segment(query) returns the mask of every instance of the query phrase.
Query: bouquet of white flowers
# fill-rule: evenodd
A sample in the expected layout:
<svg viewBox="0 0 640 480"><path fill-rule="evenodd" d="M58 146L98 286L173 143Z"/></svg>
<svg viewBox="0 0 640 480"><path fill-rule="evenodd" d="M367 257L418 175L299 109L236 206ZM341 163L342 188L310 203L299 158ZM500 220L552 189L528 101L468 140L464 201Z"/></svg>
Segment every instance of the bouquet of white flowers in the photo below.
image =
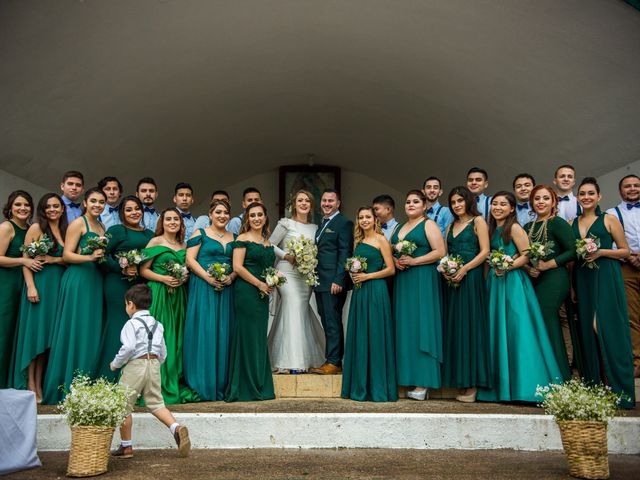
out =
<svg viewBox="0 0 640 480"><path fill-rule="evenodd" d="M345 264L345 268L349 273L351 275L357 273L365 273L368 267L367 262L367 258L362 256L354 256L347 259ZM361 288L362 284L356 284L354 288Z"/></svg>
<svg viewBox="0 0 640 480"><path fill-rule="evenodd" d="M583 266L592 269L599 268L595 261L587 261L586 256L591 253L595 253L600 247L600 239L592 234L588 237L583 239L576 240L576 251L578 258L584 260Z"/></svg>
<svg viewBox="0 0 640 480"><path fill-rule="evenodd" d="M231 272L231 266L226 263L214 263L209 266L207 270L207 274L214 279L220 282L224 282L228 277ZM222 291L223 288L216 287L215 290L218 291Z"/></svg>
<svg viewBox="0 0 640 480"><path fill-rule="evenodd" d="M497 249L499 250L492 250L489 255L487 259L488 264L493 268L499 270L505 271L513 265L514 259L509 255L504 252L502 248Z"/></svg>
<svg viewBox="0 0 640 480"><path fill-rule="evenodd" d="M144 262L148 258L137 249L133 249L129 251L116 253L115 257L118 259L119 266L123 270L131 266L137 266ZM137 273L134 275L125 277L129 282L133 281L138 277Z"/></svg>
<svg viewBox="0 0 640 480"><path fill-rule="evenodd" d="M305 284L311 287L318 285L318 276L315 270L318 264L317 256L318 250L316 245L309 239L304 236L302 236L296 239L291 239L287 242L286 247L289 253L295 257L295 265L299 273L305 277Z"/></svg>
<svg viewBox="0 0 640 480"><path fill-rule="evenodd" d="M451 287L456 288L460 286L460 282L455 282L447 277L453 276L458 273L460 269L464 265L464 261L460 255L449 255L442 258L437 266L437 270L445 276L448 286Z"/></svg>
<svg viewBox="0 0 640 480"><path fill-rule="evenodd" d="M87 239L85 247L82 250L82 254L90 254L97 250L105 250L108 245L111 235L106 234L101 236L91 236ZM98 263L102 263L106 261L106 257L102 256L98 261Z"/></svg>
<svg viewBox="0 0 640 480"><path fill-rule="evenodd" d="M187 281L189 273L187 266L175 261L169 261L162 264L161 267L168 272L166 273L180 282L180 284L184 284ZM176 292L174 287L168 287L168 292L172 293Z"/></svg>
<svg viewBox="0 0 640 480"><path fill-rule="evenodd" d="M538 262L554 252L553 248L555 245L553 241L549 241L545 243L541 242L531 242L529 247L526 251L527 256L530 258L531 264L535 267L537 266Z"/></svg>
<svg viewBox="0 0 640 480"><path fill-rule="evenodd" d="M282 272L278 270L273 267L267 267L263 272L261 277L265 279L265 283L270 287L275 288L280 286L287 282L287 278ZM262 291L260 294L261 298L264 298L266 296Z"/></svg>
<svg viewBox="0 0 640 480"><path fill-rule="evenodd" d="M414 253L417 248L415 242L408 240L401 240L396 243L393 247L393 252L396 257L406 256L410 256Z"/></svg>
<svg viewBox="0 0 640 480"><path fill-rule="evenodd" d="M54 244L49 238L47 234L43 234L39 240L35 240L28 244L20 247L20 251L27 254L28 257L33 258L46 255L53 249Z"/></svg>

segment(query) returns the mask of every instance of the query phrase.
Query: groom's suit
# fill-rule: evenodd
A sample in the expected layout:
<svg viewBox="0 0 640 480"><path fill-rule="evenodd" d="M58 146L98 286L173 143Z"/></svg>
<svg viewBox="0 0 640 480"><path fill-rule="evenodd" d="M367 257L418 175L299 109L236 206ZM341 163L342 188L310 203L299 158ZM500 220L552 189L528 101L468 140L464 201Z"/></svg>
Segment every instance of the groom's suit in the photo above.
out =
<svg viewBox="0 0 640 480"><path fill-rule="evenodd" d="M353 223L339 212L328 221L323 221L317 231L316 244L318 248L318 264L317 269L319 280L319 285L315 287L316 300L326 339L326 362L336 366L341 366L344 347L344 341L342 321L342 311L345 301L347 292L352 286L351 280L345 269L345 262L352 253L353 249ZM342 292L336 295L331 295L331 288L332 282L342 287Z"/></svg>

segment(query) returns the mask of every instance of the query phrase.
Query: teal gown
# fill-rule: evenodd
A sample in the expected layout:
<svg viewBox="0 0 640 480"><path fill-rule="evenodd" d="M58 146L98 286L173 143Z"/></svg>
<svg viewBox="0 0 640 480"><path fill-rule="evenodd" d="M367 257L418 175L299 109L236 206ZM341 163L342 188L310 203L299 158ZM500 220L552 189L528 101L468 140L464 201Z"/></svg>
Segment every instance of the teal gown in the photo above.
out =
<svg viewBox="0 0 640 480"><path fill-rule="evenodd" d="M192 273L189 283L189 292L185 322L184 343L187 347L183 354L185 379L188 385L195 390L203 400L223 400L228 380L229 356L230 341L234 329L233 300L233 286L226 287L220 292L196 275ZM200 235L189 240L187 244L188 248L200 245L196 261L206 271L210 265L216 263L232 265L232 241L223 246L219 241L208 236L204 229L199 229Z"/></svg>
<svg viewBox="0 0 640 480"><path fill-rule="evenodd" d="M441 282L435 263L427 265L414 266L402 271L398 270L395 277L393 306L396 337L396 356L397 380L399 385L435 388L441 388L441 364L443 359L442 346L442 331ZM417 249L412 256L417 257L428 254L431 249L426 236L424 223L420 222L403 239L415 242ZM392 236L391 243L395 245L398 241L398 233L403 225L400 225Z"/></svg>
<svg viewBox="0 0 640 480"><path fill-rule="evenodd" d="M116 254L133 250L143 250L155 234L151 231L146 229L141 231L133 230L119 224L109 228L107 232L111 237L106 250L106 273L104 279L105 323L102 335L101 353L99 364L98 375L103 376L112 381L116 381L119 375L118 371L112 372L109 365L121 347L120 336L121 330L129 318L124 305L124 296L128 289L137 283L143 283L144 279L139 276L134 281L129 281L122 273Z"/></svg>
<svg viewBox="0 0 640 480"><path fill-rule="evenodd" d="M200 401L199 396L184 383L183 362L184 328L187 298L187 288L185 284L180 285L173 292L163 283L149 280L148 285L152 291L153 299L150 309L150 314L164 326L164 337L167 350L167 356L161 367L162 394L167 405L195 402ZM152 260L151 268L153 272L163 275L168 274L163 265L167 262L176 262L185 265L186 250L175 251L165 246L159 245L146 248L143 252L147 258Z"/></svg>
<svg viewBox="0 0 640 480"><path fill-rule="evenodd" d="M229 379L225 396L225 402L267 400L275 398L274 388L268 349L267 334L269 315L269 297L261 298L259 290L238 276L234 284L235 331L231 342L229 372ZM244 267L257 278L262 278L263 271L275 263L275 255L273 246L266 246L248 241L234 241L233 248L246 248Z"/></svg>
<svg viewBox="0 0 640 480"><path fill-rule="evenodd" d="M492 389L478 388L477 399L481 401L513 401L536 402L541 399L535 396L537 385L544 386L562 381L562 372L555 357L555 353L532 285L526 273L521 269L512 270L499 277L495 275L495 270L491 269L487 278L487 286L489 297L488 307L489 330L489 352L492 363ZM501 236L502 227L498 227L491 240L491 249L496 250L502 247L505 253L513 257L518 253L515 243L511 241L505 245Z"/></svg>
<svg viewBox="0 0 640 480"><path fill-rule="evenodd" d="M343 368L341 397L354 400L380 402L397 401L398 395L395 367L394 341L390 303L387 285L385 279L374 279L363 282L360 288L353 288L349 311ZM354 255L366 257L368 266L367 273L373 273L385 268L384 260L380 250L366 243L359 243L354 250Z"/></svg>
<svg viewBox="0 0 640 480"><path fill-rule="evenodd" d="M43 404L55 404L62 400L66 394L58 388L62 385L68 389L76 370L95 378L98 365L100 341L103 325L103 277L97 262L90 261L78 264L70 264L61 278L60 297L56 313L49 360L43 386ZM87 231L79 240L78 252L82 252L88 239L99 235L91 231L87 219L83 217Z"/></svg>
<svg viewBox="0 0 640 480"><path fill-rule="evenodd" d="M38 293L39 303L31 303L27 297L27 287L25 282L21 296L15 342L12 373L13 373L13 388L25 390L28 386L28 368L32 360L49 350L51 346L55 317L60 297L60 289L65 267L60 264L46 264L40 272L33 272L33 280ZM55 250L50 251L48 255L52 257L62 257L63 247L55 242Z"/></svg>
<svg viewBox="0 0 640 480"><path fill-rule="evenodd" d="M445 315L443 381L444 386L458 388L491 387L491 365L489 353L488 327L486 298L487 294L483 271L484 266L482 264L467 273L457 287L445 287ZM455 237L453 233L453 223L447 236L448 254L452 256L459 255L466 264L475 258L480 250L479 240L474 231L474 223L472 219Z"/></svg>
<svg viewBox="0 0 640 480"><path fill-rule="evenodd" d="M606 381L616 393L624 395L621 405L625 408L635 408L635 398L633 356L625 290L619 261L611 258L601 257L595 260L599 268L591 269L583 265L584 261L579 258L576 262L576 290L579 324L579 332L582 350L583 370L579 373L587 380L597 383ZM612 249L613 238L606 228L603 217L607 214L602 214L595 221L587 232L587 236L592 235L600 239L600 249ZM577 218L571 226L576 239L581 239ZM594 333L594 320L598 333Z"/></svg>
<svg viewBox="0 0 640 480"><path fill-rule="evenodd" d="M13 344L20 300L24 281L22 273L22 266L14 267L0 267L0 388L9 388L11 381L11 372ZM5 253L5 257L16 258L23 257L20 249L24 243L26 231L16 225L13 221L9 220L14 230L14 236L9 244Z"/></svg>

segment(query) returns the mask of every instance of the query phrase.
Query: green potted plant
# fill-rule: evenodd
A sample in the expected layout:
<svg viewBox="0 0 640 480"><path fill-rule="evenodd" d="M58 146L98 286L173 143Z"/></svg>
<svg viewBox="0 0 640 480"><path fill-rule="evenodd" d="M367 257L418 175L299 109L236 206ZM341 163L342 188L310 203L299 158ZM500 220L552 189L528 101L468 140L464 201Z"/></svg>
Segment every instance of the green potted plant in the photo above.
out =
<svg viewBox="0 0 640 480"><path fill-rule="evenodd" d="M98 475L106 472L110 455L110 450L114 429L120 426L127 414L127 399L129 392L128 387L110 382L103 377L94 381L84 374L76 374L72 382L65 398L58 406L61 413L65 415L72 432L71 446L67 471L67 476L82 477Z"/></svg>
<svg viewBox="0 0 640 480"><path fill-rule="evenodd" d="M595 385L586 383L582 380L574 378L561 384L551 384L545 387L537 386L536 395L543 398L541 405L546 414L553 415L559 427L564 450L569 464L569 472L571 476L589 479L609 479L607 432L607 423L615 416L621 396L612 391L610 387L600 384Z"/></svg>

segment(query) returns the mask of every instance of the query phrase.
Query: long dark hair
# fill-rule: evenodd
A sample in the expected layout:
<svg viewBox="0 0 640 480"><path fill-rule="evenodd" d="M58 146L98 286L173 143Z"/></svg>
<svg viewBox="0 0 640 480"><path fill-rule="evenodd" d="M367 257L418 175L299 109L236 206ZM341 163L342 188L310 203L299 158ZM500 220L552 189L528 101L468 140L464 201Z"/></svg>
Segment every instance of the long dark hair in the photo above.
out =
<svg viewBox="0 0 640 480"><path fill-rule="evenodd" d="M516 200L514 194L508 191L499 191L493 195L492 202L498 197L505 197L512 208L512 212L507 217L503 225L503 229L501 233L501 237L504 243L507 244L511 241L511 234L512 226L517 223L516 206ZM489 217L489 236L492 237L498 227L495 219L492 214Z"/></svg>
<svg viewBox="0 0 640 480"><path fill-rule="evenodd" d="M240 230L241 234L246 232L250 230L249 221L249 211L253 208L258 207L262 207L265 217L265 223L262 228L261 236L265 239L269 238L270 234L269 223L269 219L266 207L261 203L257 202L253 202L247 206L244 213Z"/></svg>
<svg viewBox="0 0 640 480"><path fill-rule="evenodd" d="M459 220L459 217L454 211L451 204L453 195L458 195L462 197L465 203L465 209L468 214L474 217L481 215L478 210L476 200L474 196L467 187L463 186L456 186L449 192L448 197L448 205L452 215L456 221Z"/></svg>
<svg viewBox="0 0 640 480"><path fill-rule="evenodd" d="M58 247L55 235L54 236L46 214L46 208L49 199L53 198L60 202L62 212L58 221L58 225L62 239L65 239L68 223L65 204L60 196L56 193L51 192L46 194L41 197L38 203L36 213L36 222L39 226L42 232L48 236L50 240L54 242L54 251L56 251Z"/></svg>
<svg viewBox="0 0 640 480"><path fill-rule="evenodd" d="M26 199L30 206L31 210L28 222L33 218L34 210L34 205L33 200L30 194L23 190L18 190L11 192L4 207L2 211L4 217L9 220L13 217L11 212L13 204L18 197L22 197Z"/></svg>
<svg viewBox="0 0 640 480"><path fill-rule="evenodd" d="M120 202L118 206L118 215L120 220L122 224L126 226L125 222L124 209L126 203L130 201L134 202L138 206L143 213L144 211L144 207L141 200L137 196L133 195L128 195L123 198Z"/></svg>
<svg viewBox="0 0 640 480"><path fill-rule="evenodd" d="M155 236L162 236L164 233L164 226L163 224L165 215L169 212L173 212L179 216L181 224L180 229L176 234L176 238L178 242L182 243L184 240L186 229L181 213L174 207L169 207L161 212L157 222L155 232Z"/></svg>
<svg viewBox="0 0 640 480"><path fill-rule="evenodd" d="M84 202L86 203L91 195L95 193L97 193L103 196L105 200L105 205L106 203L106 196L104 192L100 189L98 187L94 187L87 190L84 195ZM82 204L82 215L86 214L87 210L86 204Z"/></svg>

